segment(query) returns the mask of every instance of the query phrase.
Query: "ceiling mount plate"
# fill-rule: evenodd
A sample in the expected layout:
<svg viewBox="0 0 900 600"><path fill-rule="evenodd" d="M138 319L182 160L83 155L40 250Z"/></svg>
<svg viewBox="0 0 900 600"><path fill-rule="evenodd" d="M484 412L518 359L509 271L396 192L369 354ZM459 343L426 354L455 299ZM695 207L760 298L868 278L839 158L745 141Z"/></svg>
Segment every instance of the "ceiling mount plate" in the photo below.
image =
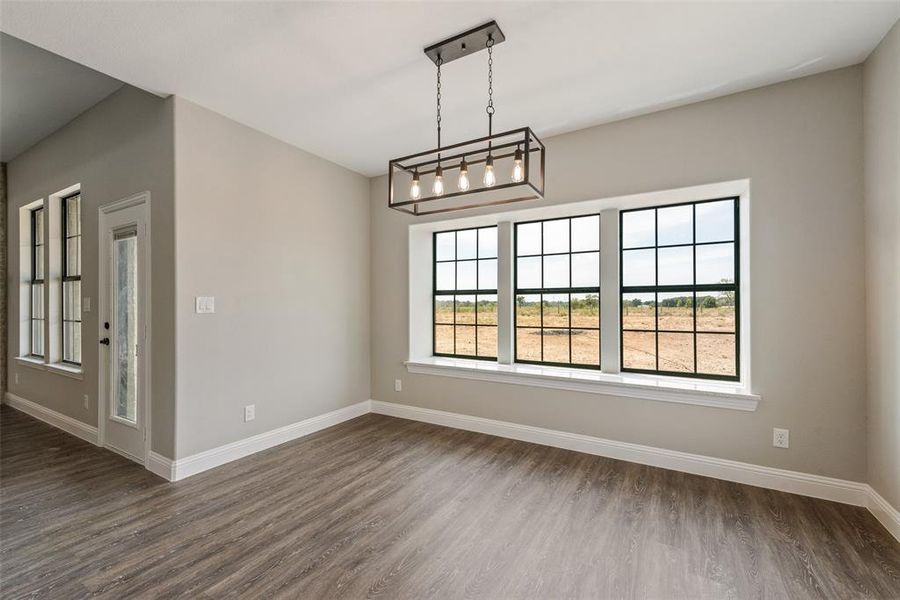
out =
<svg viewBox="0 0 900 600"><path fill-rule="evenodd" d="M486 49L486 44L489 38L493 39L495 45L505 41L505 36L494 20L427 47L424 51L430 60L436 64L440 56L444 64L482 50Z"/></svg>

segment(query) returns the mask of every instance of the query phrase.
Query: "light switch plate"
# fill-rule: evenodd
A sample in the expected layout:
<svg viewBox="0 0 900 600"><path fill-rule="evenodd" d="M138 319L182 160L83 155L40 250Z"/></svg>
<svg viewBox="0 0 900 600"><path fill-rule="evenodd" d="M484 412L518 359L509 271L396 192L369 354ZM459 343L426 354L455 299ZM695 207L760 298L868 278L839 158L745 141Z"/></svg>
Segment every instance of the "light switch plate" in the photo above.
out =
<svg viewBox="0 0 900 600"><path fill-rule="evenodd" d="M246 405L244 408L244 421L247 422L255 420L255 405Z"/></svg>
<svg viewBox="0 0 900 600"><path fill-rule="evenodd" d="M199 296L195 298L195 312L198 314L209 314L215 312L215 297Z"/></svg>
<svg viewBox="0 0 900 600"><path fill-rule="evenodd" d="M83 297L82 302L82 311L85 313L89 313L91 310L91 298L89 297Z"/></svg>
<svg viewBox="0 0 900 600"><path fill-rule="evenodd" d="M395 392L401 392L402 390L402 380L400 379L395 379Z"/></svg>

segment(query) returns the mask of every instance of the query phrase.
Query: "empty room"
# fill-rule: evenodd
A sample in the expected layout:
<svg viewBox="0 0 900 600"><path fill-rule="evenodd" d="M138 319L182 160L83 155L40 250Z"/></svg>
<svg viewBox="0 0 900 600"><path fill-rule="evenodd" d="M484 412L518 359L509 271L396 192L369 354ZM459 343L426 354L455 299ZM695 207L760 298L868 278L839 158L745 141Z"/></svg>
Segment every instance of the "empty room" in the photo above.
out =
<svg viewBox="0 0 900 600"><path fill-rule="evenodd" d="M595 599L900 599L900 1L606 2L0 0L0 598Z"/></svg>

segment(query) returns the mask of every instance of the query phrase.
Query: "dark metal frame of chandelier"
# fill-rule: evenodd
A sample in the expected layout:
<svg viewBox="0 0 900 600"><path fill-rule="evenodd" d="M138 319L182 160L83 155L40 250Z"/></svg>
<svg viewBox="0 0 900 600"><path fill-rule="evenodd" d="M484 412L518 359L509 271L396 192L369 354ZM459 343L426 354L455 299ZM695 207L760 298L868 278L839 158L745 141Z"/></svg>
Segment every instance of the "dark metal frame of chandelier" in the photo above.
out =
<svg viewBox="0 0 900 600"><path fill-rule="evenodd" d="M420 216L530 200L541 200L544 196L545 168L545 146L529 127L524 127L418 153L389 161L388 186L389 190L388 207L410 214ZM489 154L495 161L513 157L517 148L523 148L523 180L519 182L499 183L492 186L474 186L467 190L398 201L394 199L394 181L396 171L423 176L433 174L440 162L446 179L451 180L447 175L458 172L461 160L465 159L468 166L484 164ZM439 200L446 200L476 194L483 194L512 188L522 188L528 193L512 198L505 198L462 205L432 209L420 205ZM532 180L532 167L537 166L538 186ZM453 152L467 147L474 147L470 150ZM440 153L440 158L435 157Z"/></svg>
<svg viewBox="0 0 900 600"><path fill-rule="evenodd" d="M491 50L494 45L505 41L505 36L495 21L491 21L428 47L423 52L437 65L437 132L438 148L390 160L388 172L388 207L417 216L442 213L530 200L541 200L544 196L546 147L528 126L494 134L492 130L493 103L492 96L492 63ZM489 50L488 93L488 135L447 146L441 145L441 96L440 77L442 64L485 49ZM459 171L463 162L468 166L512 158L518 163L521 157L522 180L501 184L474 186L464 190L395 201L393 190L397 173L408 173L418 184L420 175L442 175ZM495 197L487 201L433 208L425 203L477 195ZM523 188L525 195L507 198L494 193L513 188ZM536 175L539 185L534 184L532 174ZM533 164L538 166L537 172L533 174Z"/></svg>

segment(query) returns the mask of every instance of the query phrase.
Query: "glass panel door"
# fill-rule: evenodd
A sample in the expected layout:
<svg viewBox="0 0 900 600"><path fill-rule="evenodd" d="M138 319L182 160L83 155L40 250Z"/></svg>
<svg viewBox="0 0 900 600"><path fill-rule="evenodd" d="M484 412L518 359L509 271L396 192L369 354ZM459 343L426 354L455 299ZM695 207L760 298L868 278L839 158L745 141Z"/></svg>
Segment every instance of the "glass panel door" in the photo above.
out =
<svg viewBox="0 0 900 600"><path fill-rule="evenodd" d="M137 280L138 275L137 232L133 229L115 233L113 248L113 316L114 320L113 389L114 399L113 406L114 416L132 423L136 423L137 403L137 333L138 315Z"/></svg>

